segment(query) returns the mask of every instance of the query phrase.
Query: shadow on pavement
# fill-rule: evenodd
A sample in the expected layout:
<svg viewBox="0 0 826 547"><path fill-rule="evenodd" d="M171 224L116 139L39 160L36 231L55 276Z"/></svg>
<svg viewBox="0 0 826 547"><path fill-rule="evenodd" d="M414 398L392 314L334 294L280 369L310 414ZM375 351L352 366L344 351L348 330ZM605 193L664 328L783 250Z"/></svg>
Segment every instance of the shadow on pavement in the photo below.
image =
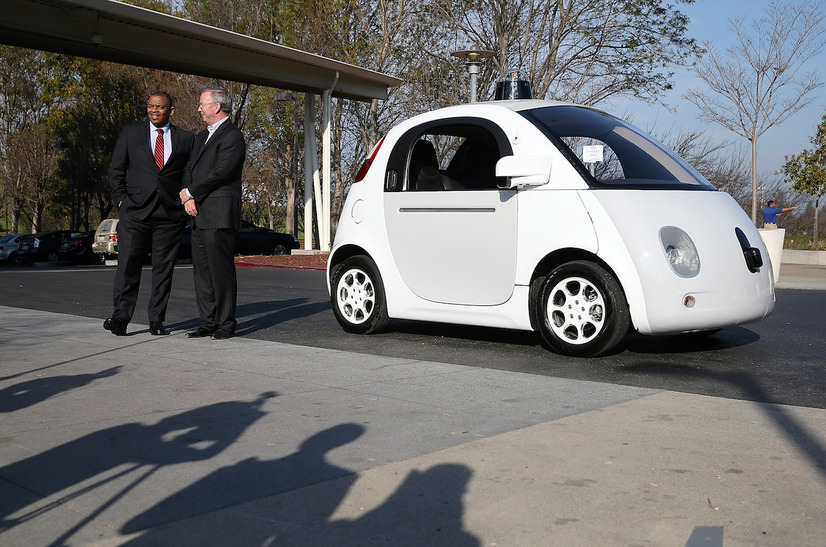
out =
<svg viewBox="0 0 826 547"><path fill-rule="evenodd" d="M115 367L93 374L84 374L65 376L55 376L26 381L0 390L0 413L11 412L32 406L62 393L85 386L97 380L112 376L118 373L121 367Z"/></svg>
<svg viewBox="0 0 826 547"><path fill-rule="evenodd" d="M747 328L736 326L727 328L714 332L678 334L671 335L648 336L637 334L630 334L625 337L622 345L624 349L634 353L647 354L678 354L711 351L744 346L758 342L761 338L758 334Z"/></svg>
<svg viewBox="0 0 826 547"><path fill-rule="evenodd" d="M97 431L31 457L0 468L0 477L32 493L26 496L4 496L0 501L0 532L38 516L79 496L123 477L138 476L128 486L103 503L71 530L67 531L55 544L60 544L151 475L165 466L187 462L207 460L218 454L238 439L249 426L264 415L260 408L264 401L277 395L268 391L252 402L225 402L213 404L168 417L153 425L134 422ZM42 498L50 498L48 506L14 518L7 518ZM81 490L59 497L54 495L86 482Z"/></svg>
<svg viewBox="0 0 826 547"><path fill-rule="evenodd" d="M396 492L378 507L358 518L331 521L331 517L344 499L357 478L351 471L328 463L324 456L337 447L356 441L365 431L362 425L347 423L324 430L306 440L296 452L286 457L268 461L252 458L218 470L127 522L120 531L126 534L149 530L125 544L133 547L178 544L201 545L205 537L213 545L280 545L446 544L457 546L475 546L481 543L462 528L463 497L472 473L465 465L441 464L422 472L413 470ZM181 519L195 511L206 514L233 506L232 520L217 518L186 522ZM292 505L273 496L292 491L291 500L301 500ZM259 501L254 507L238 510L239 505Z"/></svg>

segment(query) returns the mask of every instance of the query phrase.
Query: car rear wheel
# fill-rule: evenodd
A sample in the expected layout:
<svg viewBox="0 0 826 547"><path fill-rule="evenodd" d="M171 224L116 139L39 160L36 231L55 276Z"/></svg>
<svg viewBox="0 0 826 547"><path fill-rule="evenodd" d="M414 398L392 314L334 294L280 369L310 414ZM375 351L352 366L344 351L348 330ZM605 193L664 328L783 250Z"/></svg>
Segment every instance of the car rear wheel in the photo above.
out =
<svg viewBox="0 0 826 547"><path fill-rule="evenodd" d="M48 263L51 265L53 265L57 264L59 260L59 256L57 252L49 252L46 258Z"/></svg>
<svg viewBox="0 0 826 547"><path fill-rule="evenodd" d="M345 331L358 334L368 334L378 332L385 328L390 322L387 312L385 293L382 281L374 262L365 256L355 256L345 260L334 269L331 281L332 292L331 299L335 317Z"/></svg>
<svg viewBox="0 0 826 547"><path fill-rule="evenodd" d="M555 352L571 356L590 357L607 353L618 345L628 331L630 320L627 302L620 286L611 274L597 264L586 261L574 261L562 265L553 270L542 282L534 303L538 329L544 340Z"/></svg>

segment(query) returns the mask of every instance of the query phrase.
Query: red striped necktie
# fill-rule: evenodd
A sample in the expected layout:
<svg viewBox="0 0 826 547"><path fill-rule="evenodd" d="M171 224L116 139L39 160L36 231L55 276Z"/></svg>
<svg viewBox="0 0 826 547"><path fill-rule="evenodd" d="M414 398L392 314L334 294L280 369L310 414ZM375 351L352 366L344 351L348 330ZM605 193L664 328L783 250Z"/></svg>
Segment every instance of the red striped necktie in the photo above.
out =
<svg viewBox="0 0 826 547"><path fill-rule="evenodd" d="M162 169L164 164L164 146L163 129L155 129L158 133L156 140L155 147L154 156L156 164L160 170Z"/></svg>

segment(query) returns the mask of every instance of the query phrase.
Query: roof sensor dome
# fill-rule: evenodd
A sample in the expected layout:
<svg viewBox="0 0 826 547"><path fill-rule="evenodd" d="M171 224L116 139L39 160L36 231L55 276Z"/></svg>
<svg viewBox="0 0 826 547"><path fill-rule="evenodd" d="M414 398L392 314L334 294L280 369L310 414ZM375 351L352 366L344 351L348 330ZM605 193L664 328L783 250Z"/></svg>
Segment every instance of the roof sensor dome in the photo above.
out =
<svg viewBox="0 0 826 547"><path fill-rule="evenodd" d="M497 80L494 97L495 100L505 100L528 99L532 98L531 84L527 77L522 70L517 69L513 70L508 70L502 73Z"/></svg>

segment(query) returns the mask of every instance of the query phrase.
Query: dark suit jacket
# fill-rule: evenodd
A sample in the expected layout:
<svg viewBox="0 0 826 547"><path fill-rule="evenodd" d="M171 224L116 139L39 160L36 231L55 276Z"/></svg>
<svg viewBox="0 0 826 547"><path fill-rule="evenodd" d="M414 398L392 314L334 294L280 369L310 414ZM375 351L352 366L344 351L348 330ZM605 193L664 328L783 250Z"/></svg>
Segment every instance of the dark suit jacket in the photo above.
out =
<svg viewBox="0 0 826 547"><path fill-rule="evenodd" d="M244 138L239 128L230 120L226 120L216 130L207 143L208 130L204 130L196 137L194 147L184 174L183 187L187 188L198 208L198 213L192 220L193 227L204 229L239 229L241 218L241 176L246 150Z"/></svg>
<svg viewBox="0 0 826 547"><path fill-rule="evenodd" d="M183 175L195 138L193 133L182 130L170 124L170 134L172 142L172 155L160 171L155 162L150 141L150 121L132 123L124 127L115 146L109 171L109 180L114 204L122 203L119 212L145 220L152 212L159 199L171 216L178 217L183 221L186 215L179 196L182 186Z"/></svg>

